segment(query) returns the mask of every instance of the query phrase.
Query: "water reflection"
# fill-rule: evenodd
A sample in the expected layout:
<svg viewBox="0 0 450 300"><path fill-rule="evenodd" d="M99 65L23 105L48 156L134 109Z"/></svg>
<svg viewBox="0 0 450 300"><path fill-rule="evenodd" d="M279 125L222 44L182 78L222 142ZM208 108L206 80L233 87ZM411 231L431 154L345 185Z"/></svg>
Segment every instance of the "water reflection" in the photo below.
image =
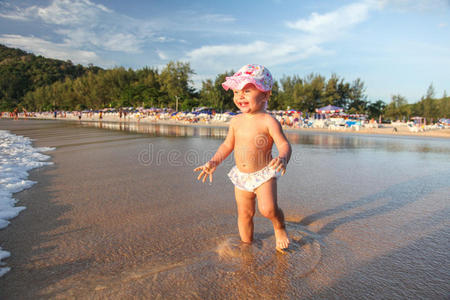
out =
<svg viewBox="0 0 450 300"><path fill-rule="evenodd" d="M160 124L149 124L122 122L82 122L81 127L94 127L106 129L148 134L153 136L176 137L183 137L202 136L220 138L224 138L229 130L225 127L216 127L198 126L182 125Z"/></svg>
<svg viewBox="0 0 450 300"><path fill-rule="evenodd" d="M389 152L410 152L429 153L450 154L450 144L447 139L397 136L393 137L380 135L372 135L374 136L327 132L287 131L286 135L291 143L311 147L334 149L371 149L375 151L382 150ZM81 122L81 127L94 127L112 130L116 130L148 134L153 136L172 137L206 137L223 139L227 134L229 128L223 127L161 124L121 122Z"/></svg>
<svg viewBox="0 0 450 300"><path fill-rule="evenodd" d="M378 135L369 136L367 135L362 135L337 133L309 132L287 132L286 135L292 144L296 144L309 145L313 147L340 149L382 149L391 152L418 152L425 153L429 152L450 154L450 145L449 140L441 139L414 137L393 137Z"/></svg>

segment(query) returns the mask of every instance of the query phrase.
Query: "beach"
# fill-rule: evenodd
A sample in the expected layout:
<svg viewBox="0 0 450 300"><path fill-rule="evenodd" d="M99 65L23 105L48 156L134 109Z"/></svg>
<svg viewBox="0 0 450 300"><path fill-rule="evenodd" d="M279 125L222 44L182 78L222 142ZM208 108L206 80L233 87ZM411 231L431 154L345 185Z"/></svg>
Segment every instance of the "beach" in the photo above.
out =
<svg viewBox="0 0 450 300"><path fill-rule="evenodd" d="M293 159L279 185L279 202L286 214L287 226L292 242L292 251L286 254L276 253L271 223L257 214L255 218L255 243L251 246L241 246L238 238L233 188L226 175L233 163L230 158L217 170L212 184L200 184L192 169L207 159L221 143L226 131L224 124L197 126L111 122L71 122L56 120L0 120L0 129L31 138L35 147L51 147L56 149L46 153L53 164L32 170L29 179L37 182L34 186L14 195L19 205L27 207L0 234L0 246L12 254L5 262L12 269L0 279L0 299L80 298L85 299L228 299L232 298L259 299L344 299L408 299L412 298L445 299L450 293L450 260L448 256L449 238L450 151L447 128L439 136L431 135L432 131L415 133L379 131L337 133L326 130L288 129L287 135L294 148Z"/></svg>
<svg viewBox="0 0 450 300"><path fill-rule="evenodd" d="M119 117L118 113L103 113L100 119L100 113L83 113L80 120L78 112L70 112L67 114L59 113L56 118L51 112L46 113L33 113L26 117L23 113L19 114L19 119L52 120L68 121L71 122L75 121L90 122L117 123L124 127L127 124L134 126L149 124L192 126L197 127L228 127L231 116L226 114L217 114L214 116L204 114L197 118L193 123L191 118L180 118L167 113L150 116L140 113L133 113L123 117ZM437 128L430 125L426 126L408 126L406 122L395 122L388 124L377 124L371 127L368 123L364 126L327 126L320 124L320 126L315 126L283 125L284 130L294 131L342 133L349 134L380 135L401 136L434 137L441 138L450 138L450 127ZM288 115L278 116L278 120L287 120ZM7 119L9 118L5 112L2 118ZM319 123L324 120L315 120Z"/></svg>

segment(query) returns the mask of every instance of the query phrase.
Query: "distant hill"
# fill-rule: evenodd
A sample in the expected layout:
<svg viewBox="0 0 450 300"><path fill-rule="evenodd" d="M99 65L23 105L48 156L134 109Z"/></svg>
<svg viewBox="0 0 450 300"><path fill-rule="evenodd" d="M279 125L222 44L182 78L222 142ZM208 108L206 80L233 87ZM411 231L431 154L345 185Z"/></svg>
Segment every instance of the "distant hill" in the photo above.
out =
<svg viewBox="0 0 450 300"><path fill-rule="evenodd" d="M65 61L47 58L28 53L20 49L10 48L0 44L0 111L9 110L19 105L26 93L42 86L50 85L57 81L61 81L68 77L74 79L83 75L88 71L98 72L101 68L93 66L85 67L79 64L75 65L70 61Z"/></svg>

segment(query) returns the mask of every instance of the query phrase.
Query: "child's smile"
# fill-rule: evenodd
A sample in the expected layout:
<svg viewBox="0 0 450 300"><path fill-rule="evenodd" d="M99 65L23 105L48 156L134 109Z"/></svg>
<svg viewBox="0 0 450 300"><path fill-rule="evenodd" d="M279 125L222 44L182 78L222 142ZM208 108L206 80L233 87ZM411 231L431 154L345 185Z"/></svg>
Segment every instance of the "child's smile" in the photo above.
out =
<svg viewBox="0 0 450 300"><path fill-rule="evenodd" d="M264 109L264 105L268 98L266 93L260 91L255 87L251 84L247 84L242 90L234 90L234 102L237 107L244 113L253 113L258 112Z"/></svg>
<svg viewBox="0 0 450 300"><path fill-rule="evenodd" d="M249 102L247 101L238 101L238 106L244 108L248 106L249 104Z"/></svg>

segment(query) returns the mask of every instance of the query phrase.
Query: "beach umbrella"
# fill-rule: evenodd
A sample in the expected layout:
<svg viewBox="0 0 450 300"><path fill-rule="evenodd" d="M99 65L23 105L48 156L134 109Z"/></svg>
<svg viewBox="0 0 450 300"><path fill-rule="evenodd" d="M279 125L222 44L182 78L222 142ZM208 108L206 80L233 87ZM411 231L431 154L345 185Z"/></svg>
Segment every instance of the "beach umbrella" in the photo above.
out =
<svg viewBox="0 0 450 300"><path fill-rule="evenodd" d="M344 110L343 108L335 106L329 105L324 107L316 109L316 112L320 114L330 114L334 113L343 112Z"/></svg>
<svg viewBox="0 0 450 300"><path fill-rule="evenodd" d="M290 115L296 112L296 110L292 109L290 109L284 112L289 115Z"/></svg>

